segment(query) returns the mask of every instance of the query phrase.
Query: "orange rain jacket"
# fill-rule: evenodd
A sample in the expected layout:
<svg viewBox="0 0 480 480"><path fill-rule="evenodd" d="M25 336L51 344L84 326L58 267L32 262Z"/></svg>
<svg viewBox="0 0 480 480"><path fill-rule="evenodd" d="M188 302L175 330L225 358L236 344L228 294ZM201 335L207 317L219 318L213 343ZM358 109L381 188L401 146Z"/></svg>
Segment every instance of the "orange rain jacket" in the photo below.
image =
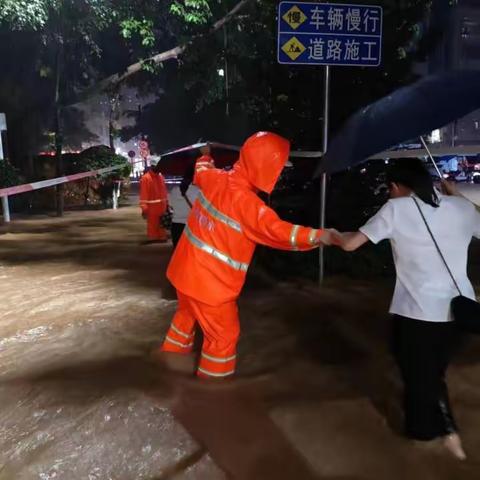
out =
<svg viewBox="0 0 480 480"><path fill-rule="evenodd" d="M309 250L318 246L323 231L291 224L284 221L257 196L256 191L271 193L289 157L290 145L287 140L273 133L261 132L249 138L241 149L239 159L232 170L227 172L214 168L212 157L203 156L197 161L194 182L201 190L188 219L187 225L174 253L166 275L178 291L201 302L211 305L219 305L237 299L241 290L257 243L275 248L287 250Z"/></svg>
<svg viewBox="0 0 480 480"><path fill-rule="evenodd" d="M140 206L142 210L142 213L148 213L149 210L153 210L158 211L162 216L166 209L168 196L164 178L161 174L157 174L150 169L148 172L144 174L140 180Z"/></svg>

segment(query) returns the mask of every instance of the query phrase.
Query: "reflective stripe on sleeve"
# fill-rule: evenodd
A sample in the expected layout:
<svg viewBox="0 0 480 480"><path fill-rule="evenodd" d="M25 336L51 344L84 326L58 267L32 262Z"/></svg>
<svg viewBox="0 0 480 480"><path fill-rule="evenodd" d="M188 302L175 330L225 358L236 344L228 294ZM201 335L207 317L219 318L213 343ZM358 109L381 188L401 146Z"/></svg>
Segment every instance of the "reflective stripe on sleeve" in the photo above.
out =
<svg viewBox="0 0 480 480"><path fill-rule="evenodd" d="M319 243L319 239L317 239L318 234L319 230L317 229L311 229L311 230L308 237L308 242L312 245L316 245Z"/></svg>
<svg viewBox="0 0 480 480"><path fill-rule="evenodd" d="M300 226L298 225L294 225L292 229L290 237L290 241L291 245L294 250L298 248L297 242L298 230L299 232Z"/></svg>
<svg viewBox="0 0 480 480"><path fill-rule="evenodd" d="M165 199L161 199L157 200L142 200L141 199L140 204L153 204L165 202L168 201Z"/></svg>
<svg viewBox="0 0 480 480"><path fill-rule="evenodd" d="M210 255L220 261L228 265L235 270L247 272L249 264L239 262L233 259L224 253L218 250L199 239L193 234L188 226L186 226L184 232L188 240L196 247Z"/></svg>
<svg viewBox="0 0 480 480"><path fill-rule="evenodd" d="M242 232L241 225L237 222L221 212L212 205L210 201L206 199L201 191L198 196L198 199L203 208L209 212L213 217L233 229L240 233Z"/></svg>

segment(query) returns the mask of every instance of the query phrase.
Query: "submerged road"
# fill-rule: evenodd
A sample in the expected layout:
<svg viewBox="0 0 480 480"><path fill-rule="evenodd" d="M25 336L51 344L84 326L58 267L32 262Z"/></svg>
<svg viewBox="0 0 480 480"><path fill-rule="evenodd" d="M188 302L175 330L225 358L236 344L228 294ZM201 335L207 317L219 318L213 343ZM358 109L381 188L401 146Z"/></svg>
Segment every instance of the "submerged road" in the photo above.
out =
<svg viewBox="0 0 480 480"><path fill-rule="evenodd" d="M164 275L171 251L171 245L141 245L145 228L136 207L124 207L117 211L73 212L60 219L45 216L16 220L8 229L0 226L0 480L151 480L182 479L303 480L477 480L480 476L480 342L472 339L463 349L450 373L452 399L470 460L462 465L433 451L416 448L400 436L400 383L387 350L388 320L385 315L390 289L379 285L332 279L321 292L306 284L276 284L253 272L240 306L243 333L239 348L239 379L221 388L204 388L191 381L166 373L150 362L147 354L161 342L175 308L175 296Z"/></svg>

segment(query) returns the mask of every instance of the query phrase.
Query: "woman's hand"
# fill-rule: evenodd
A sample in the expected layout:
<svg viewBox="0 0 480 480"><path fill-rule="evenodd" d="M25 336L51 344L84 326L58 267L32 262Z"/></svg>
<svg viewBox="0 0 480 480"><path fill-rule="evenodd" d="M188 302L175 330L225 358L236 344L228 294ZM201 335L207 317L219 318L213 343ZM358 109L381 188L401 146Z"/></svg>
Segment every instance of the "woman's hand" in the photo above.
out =
<svg viewBox="0 0 480 480"><path fill-rule="evenodd" d="M458 196L459 194L457 187L455 182L448 181L446 180L442 180L441 182L441 186L442 192L444 195L451 196Z"/></svg>
<svg viewBox="0 0 480 480"><path fill-rule="evenodd" d="M211 153L211 148L209 144L208 143L204 146L200 147L200 153L203 155L210 155Z"/></svg>

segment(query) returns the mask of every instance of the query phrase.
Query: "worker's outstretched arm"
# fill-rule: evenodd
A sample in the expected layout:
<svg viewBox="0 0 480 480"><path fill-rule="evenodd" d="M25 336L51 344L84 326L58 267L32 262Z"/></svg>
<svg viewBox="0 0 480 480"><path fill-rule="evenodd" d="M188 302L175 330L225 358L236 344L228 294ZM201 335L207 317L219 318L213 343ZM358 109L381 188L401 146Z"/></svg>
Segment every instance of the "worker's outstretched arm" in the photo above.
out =
<svg viewBox="0 0 480 480"><path fill-rule="evenodd" d="M239 210L241 215L241 222L244 233L250 240L270 247L285 250L298 250L302 251L314 249L321 244L330 245L330 232L327 230L322 230L291 224L280 219L276 213L259 199L251 202L246 202L245 205L239 206Z"/></svg>

